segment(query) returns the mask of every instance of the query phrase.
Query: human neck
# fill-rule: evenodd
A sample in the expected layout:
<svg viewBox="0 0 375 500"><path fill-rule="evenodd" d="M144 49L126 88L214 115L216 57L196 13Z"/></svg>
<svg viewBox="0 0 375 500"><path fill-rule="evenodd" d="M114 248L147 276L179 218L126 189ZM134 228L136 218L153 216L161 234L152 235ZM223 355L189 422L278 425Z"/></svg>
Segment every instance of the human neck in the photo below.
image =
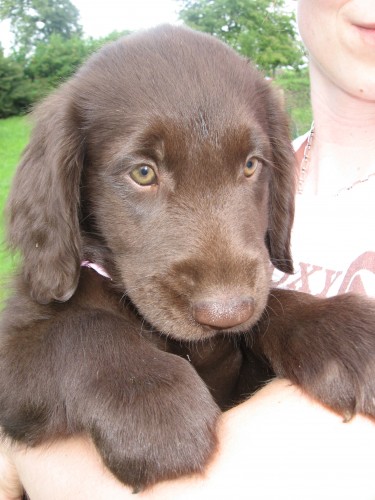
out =
<svg viewBox="0 0 375 500"><path fill-rule="evenodd" d="M310 68L311 78L311 96L315 125L319 136L319 140L327 141L333 144L349 146L355 146L359 148L370 146L374 146L375 130L375 101L367 101L351 95L335 85L316 68L313 64Z"/></svg>
<svg viewBox="0 0 375 500"><path fill-rule="evenodd" d="M315 67L311 65L311 96L315 127L314 142L312 147L308 178L306 178L306 187L309 191L317 193L335 191L351 185L356 179L364 177L375 170L375 102L365 101L351 95L336 86L323 75Z"/></svg>

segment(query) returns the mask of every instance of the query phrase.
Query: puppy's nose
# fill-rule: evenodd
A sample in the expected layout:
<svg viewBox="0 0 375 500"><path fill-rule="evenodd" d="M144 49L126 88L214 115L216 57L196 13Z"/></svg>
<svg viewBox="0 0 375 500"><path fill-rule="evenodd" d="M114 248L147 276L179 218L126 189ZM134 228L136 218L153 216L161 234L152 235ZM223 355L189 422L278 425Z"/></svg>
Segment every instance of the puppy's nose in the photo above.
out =
<svg viewBox="0 0 375 500"><path fill-rule="evenodd" d="M198 301L193 304L192 310L194 319L199 323L203 325L219 329L228 329L240 325L250 319L254 312L254 299L250 297L236 297L238 298L224 299L214 299L216 298Z"/></svg>

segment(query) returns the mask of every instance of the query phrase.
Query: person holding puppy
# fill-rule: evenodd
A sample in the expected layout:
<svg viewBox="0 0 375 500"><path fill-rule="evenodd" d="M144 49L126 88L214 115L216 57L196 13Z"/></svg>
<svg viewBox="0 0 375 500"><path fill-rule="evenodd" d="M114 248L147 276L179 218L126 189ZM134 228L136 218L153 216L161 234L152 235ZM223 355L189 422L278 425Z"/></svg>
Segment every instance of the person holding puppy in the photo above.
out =
<svg viewBox="0 0 375 500"><path fill-rule="evenodd" d="M375 164L375 16L372 1L308 1L300 0L298 10L299 30L308 51L314 121L312 128L305 136L295 141L300 168L293 236L292 254L296 270L296 275L282 276L274 275L276 285L321 296L330 296L348 292L360 293L375 297L375 234L372 230L374 209Z"/></svg>
<svg viewBox="0 0 375 500"><path fill-rule="evenodd" d="M375 199L372 193L375 181L375 13L372 0L298 0L298 25L309 56L314 123L312 129L296 146L300 166L296 218L293 234L293 252L298 275L273 277L279 286L325 296L351 291L375 296L375 235L372 229ZM373 480L373 465L375 461L375 423L359 415L348 423L318 403L314 402L286 380L274 380L246 402L222 415L219 430L220 447L204 475L160 484L137 495L142 499L201 499L211 495L217 498L292 499L351 499L362 500L375 498L375 484ZM23 451L4 442L0 462L0 498L15 499L21 497L23 484L32 500L79 498L86 499L118 499L133 498L131 490L116 481L104 467L90 442L83 437L54 443L50 446Z"/></svg>

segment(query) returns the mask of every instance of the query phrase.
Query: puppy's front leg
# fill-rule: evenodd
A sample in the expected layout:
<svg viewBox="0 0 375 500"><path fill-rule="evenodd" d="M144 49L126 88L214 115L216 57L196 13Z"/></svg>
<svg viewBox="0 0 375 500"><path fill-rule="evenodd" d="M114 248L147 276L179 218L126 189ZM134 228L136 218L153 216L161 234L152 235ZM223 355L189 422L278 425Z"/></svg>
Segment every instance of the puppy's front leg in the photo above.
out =
<svg viewBox="0 0 375 500"><path fill-rule="evenodd" d="M370 299L350 294L341 295L326 299L317 298L307 294L285 290L275 289L271 293L265 314L253 331L277 375L288 378L300 386L305 391L348 419L357 413L361 413L375 416L375 302Z"/></svg>
<svg viewBox="0 0 375 500"><path fill-rule="evenodd" d="M0 423L9 437L32 446L55 437L84 432L91 436L104 462L118 479L131 486L137 491L156 482L203 470L216 445L215 427L219 411L204 383L189 363L181 358L158 350L121 317L102 311L91 311L64 318L61 324L55 323L45 332L39 335L34 331L28 335L20 333L18 339L5 343L0 355ZM18 359L21 351L23 360Z"/></svg>

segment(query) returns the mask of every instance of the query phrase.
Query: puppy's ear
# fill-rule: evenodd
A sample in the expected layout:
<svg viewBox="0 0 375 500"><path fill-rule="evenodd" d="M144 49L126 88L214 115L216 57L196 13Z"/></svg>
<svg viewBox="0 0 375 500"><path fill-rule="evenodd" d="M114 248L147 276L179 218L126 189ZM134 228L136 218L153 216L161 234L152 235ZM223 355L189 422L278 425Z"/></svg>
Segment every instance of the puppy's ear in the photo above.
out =
<svg viewBox="0 0 375 500"><path fill-rule="evenodd" d="M288 118L283 108L283 103L279 94L275 89L271 88L267 104L268 131L272 150L272 162L269 191L269 222L267 236L267 245L269 250L271 261L276 268L287 273L293 273L293 265L290 247L291 230L293 226L297 169L295 156L291 143Z"/></svg>
<svg viewBox="0 0 375 500"><path fill-rule="evenodd" d="M24 279L28 282L33 298L41 303L47 303L53 300L66 301L73 295L78 282L81 252L81 239L79 227L79 208L80 178L83 162L83 148L73 106L73 100L70 96L69 87L65 85L35 109L33 116L35 123L30 142L26 148L14 178L7 206L8 239L11 249L20 251L23 262Z"/></svg>

